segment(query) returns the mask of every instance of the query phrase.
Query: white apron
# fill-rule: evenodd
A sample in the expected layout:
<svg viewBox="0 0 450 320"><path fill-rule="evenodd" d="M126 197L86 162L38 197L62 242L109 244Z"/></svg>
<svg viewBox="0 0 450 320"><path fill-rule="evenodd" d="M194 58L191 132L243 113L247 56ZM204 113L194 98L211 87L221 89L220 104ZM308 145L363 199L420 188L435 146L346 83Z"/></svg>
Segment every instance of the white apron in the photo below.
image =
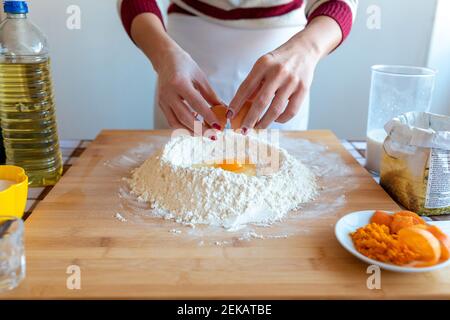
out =
<svg viewBox="0 0 450 320"><path fill-rule="evenodd" d="M209 79L211 85L217 94L225 103L229 104L237 90L252 68L257 59L280 46L303 28L301 26L265 29L238 29L217 24L198 17L180 14L168 14L167 32L197 63ZM298 114L286 124L274 123L270 127L286 130L306 130L308 125L309 109L309 93L305 99ZM155 129L169 128L160 107L155 107Z"/></svg>

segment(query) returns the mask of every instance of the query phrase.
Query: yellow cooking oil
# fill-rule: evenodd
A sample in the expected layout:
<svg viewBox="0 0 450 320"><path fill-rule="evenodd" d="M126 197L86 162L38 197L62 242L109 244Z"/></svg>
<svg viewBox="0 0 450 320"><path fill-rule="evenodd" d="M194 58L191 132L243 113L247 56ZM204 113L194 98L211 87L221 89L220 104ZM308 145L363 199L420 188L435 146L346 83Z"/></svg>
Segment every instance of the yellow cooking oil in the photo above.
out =
<svg viewBox="0 0 450 320"><path fill-rule="evenodd" d="M247 160L241 162L236 159L224 159L224 160L198 164L193 165L194 168L208 167L213 168L220 169L238 174L244 174L248 176L256 176L257 174L256 164L254 164Z"/></svg>
<svg viewBox="0 0 450 320"><path fill-rule="evenodd" d="M19 62L10 63L4 60L0 62L0 122L3 133L4 144L8 163L24 168L29 179L30 187L54 185L59 180L62 174L63 166L59 143L55 114L55 108L50 69L50 62L47 58L40 61L23 63Z"/></svg>

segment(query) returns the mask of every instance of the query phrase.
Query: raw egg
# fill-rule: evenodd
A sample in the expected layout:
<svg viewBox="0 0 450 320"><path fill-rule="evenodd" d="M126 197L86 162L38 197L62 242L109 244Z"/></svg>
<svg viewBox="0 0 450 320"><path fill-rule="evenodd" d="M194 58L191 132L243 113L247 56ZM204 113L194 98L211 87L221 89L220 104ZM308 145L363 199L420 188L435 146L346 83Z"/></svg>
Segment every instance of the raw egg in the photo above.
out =
<svg viewBox="0 0 450 320"><path fill-rule="evenodd" d="M243 120L247 115L252 105L252 101L248 100L248 102L247 100L239 111L230 122L231 123L231 127L233 130L237 130L241 128ZM211 107L212 112L213 111L217 118L222 128L226 128L226 127L228 120L226 116L228 109L225 105L218 105Z"/></svg>
<svg viewBox="0 0 450 320"><path fill-rule="evenodd" d="M209 163L203 164L197 164L193 167L210 167L220 169L238 174L244 174L250 176L256 176L256 164L250 163L248 161L240 162L235 159L227 159L229 160L224 160L220 162Z"/></svg>
<svg viewBox="0 0 450 320"><path fill-rule="evenodd" d="M252 101L249 101L249 100L245 102L237 114L231 121L231 125L232 129L236 130L241 128L243 121L247 115L252 105Z"/></svg>
<svg viewBox="0 0 450 320"><path fill-rule="evenodd" d="M218 124L222 127L222 129L226 128L227 122L226 114L228 110L226 106L222 105L218 105L211 107L211 109L216 116L219 122Z"/></svg>

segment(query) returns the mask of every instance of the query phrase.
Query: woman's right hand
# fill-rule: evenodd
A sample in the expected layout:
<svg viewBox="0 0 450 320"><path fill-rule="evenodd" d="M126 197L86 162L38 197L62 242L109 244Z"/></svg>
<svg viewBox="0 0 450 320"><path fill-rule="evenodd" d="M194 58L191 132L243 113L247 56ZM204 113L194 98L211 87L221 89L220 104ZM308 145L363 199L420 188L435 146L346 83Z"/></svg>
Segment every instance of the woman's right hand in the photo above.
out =
<svg viewBox="0 0 450 320"><path fill-rule="evenodd" d="M178 47L170 49L166 54L164 60L158 63L158 67L155 68L158 74L158 102L169 124L173 128L186 128L193 132L194 128L194 121L198 120L195 113L197 113L202 116L207 125L218 130L222 129L215 114L211 111L210 107L222 103L210 85L206 76L196 63L185 51Z"/></svg>
<svg viewBox="0 0 450 320"><path fill-rule="evenodd" d="M208 82L207 78L194 60L174 41L168 35L158 17L151 13L144 13L137 16L133 21L131 30L132 38L149 59L158 75L158 103L172 128L186 128L193 132L197 113L202 116L207 125L216 129L220 130L219 122L214 113L210 110L211 106L222 104Z"/></svg>

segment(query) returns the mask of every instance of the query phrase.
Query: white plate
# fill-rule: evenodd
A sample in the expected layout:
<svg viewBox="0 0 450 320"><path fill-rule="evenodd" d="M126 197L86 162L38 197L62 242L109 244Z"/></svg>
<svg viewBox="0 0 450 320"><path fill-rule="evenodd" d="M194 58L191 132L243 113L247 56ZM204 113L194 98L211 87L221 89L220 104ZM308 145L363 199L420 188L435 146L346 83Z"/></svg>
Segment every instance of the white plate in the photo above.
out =
<svg viewBox="0 0 450 320"><path fill-rule="evenodd" d="M410 273L427 272L437 270L446 267L450 265L450 259L442 263L433 266L420 268L398 266L377 261L369 258L358 252L355 248L352 240L349 234L368 224L375 210L368 210L366 211L360 211L347 214L338 221L335 227L335 234L337 239L344 248L359 259L369 264L378 266L383 269L392 271ZM448 234L450 234L450 221L446 222L437 222L433 221L431 222L427 221L429 224L438 226L443 231Z"/></svg>

